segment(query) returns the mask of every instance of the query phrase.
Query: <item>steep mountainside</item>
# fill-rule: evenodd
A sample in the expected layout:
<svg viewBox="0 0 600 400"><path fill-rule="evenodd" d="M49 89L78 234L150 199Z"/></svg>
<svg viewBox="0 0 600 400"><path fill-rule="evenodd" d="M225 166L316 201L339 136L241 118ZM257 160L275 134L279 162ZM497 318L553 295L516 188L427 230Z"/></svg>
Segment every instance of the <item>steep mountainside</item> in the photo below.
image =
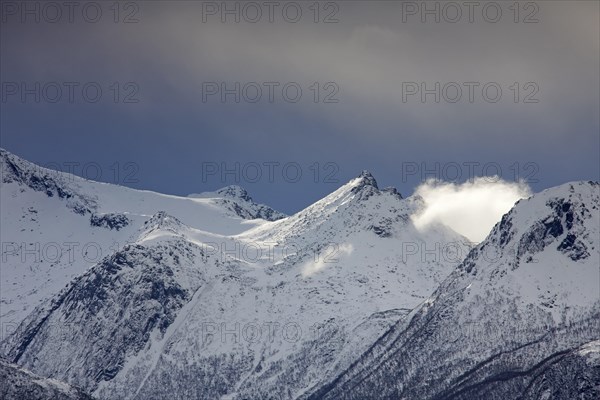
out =
<svg viewBox="0 0 600 400"><path fill-rule="evenodd" d="M2 150L1 217L2 252L0 320L2 326L0 371L10 383L0 387L12 396L27 396L44 389L39 398L87 398L65 384L80 388L98 399L420 399L594 399L600 396L600 199L598 183L576 182L553 188L516 203L482 243L471 250L466 239L442 224L418 229L411 218L425 207L420 196L403 197L394 189L379 189L375 178L366 171L316 203L289 217L254 202L245 190L233 185L215 192L179 197L93 182L38 167Z"/></svg>
<svg viewBox="0 0 600 400"><path fill-rule="evenodd" d="M315 390L309 399L594 399L600 396L600 255L599 184L590 182L578 182L550 189L517 203L494 228L486 240L476 247L428 300L386 333L346 371L328 384Z"/></svg>
<svg viewBox="0 0 600 400"><path fill-rule="evenodd" d="M422 232L413 226L410 216L423 205L418 198L403 199L394 189L380 190L371 174L365 172L329 196L293 216L270 222L243 224L245 230L214 233L177 207L131 224L128 244L119 247L73 280L62 291L36 308L2 345L2 350L14 361L40 374L78 385L101 398L251 398L295 398L327 378L332 378L349 366L350 361L414 307L425 300L467 252L466 239L443 226L433 226ZM218 194L224 199L248 197L240 188L231 187ZM97 204L112 203L115 210L118 202L105 193ZM215 194L196 195L186 200L202 202Z"/></svg>
<svg viewBox="0 0 600 400"><path fill-rule="evenodd" d="M93 398L79 390L56 380L43 378L35 375L19 367L0 358L0 397L4 400L38 400L42 399L63 400L93 400Z"/></svg>
<svg viewBox="0 0 600 400"><path fill-rule="evenodd" d="M139 228L154 214L162 210L174 215L213 238L242 232L269 219L279 218L284 216L266 206L254 203L247 193L239 188L237 192L230 187L196 198L170 196L148 191L140 191L114 185L90 181L68 174L46 169L26 161L0 148L0 235L2 239L0 294L0 321L2 328L0 340L13 330L33 308L57 293L73 279L107 256L117 251L127 243L134 243Z"/></svg>

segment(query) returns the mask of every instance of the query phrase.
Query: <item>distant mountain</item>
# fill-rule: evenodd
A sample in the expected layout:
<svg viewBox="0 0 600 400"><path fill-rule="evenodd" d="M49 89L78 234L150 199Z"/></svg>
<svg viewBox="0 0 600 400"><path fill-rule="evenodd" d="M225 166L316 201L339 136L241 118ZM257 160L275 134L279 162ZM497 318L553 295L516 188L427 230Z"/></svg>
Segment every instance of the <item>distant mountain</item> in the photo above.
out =
<svg viewBox="0 0 600 400"><path fill-rule="evenodd" d="M517 204L493 229L487 239L474 249L431 297L379 339L343 373L313 393L309 399L594 399L600 398L600 196L598 183L576 182L549 189Z"/></svg>
<svg viewBox="0 0 600 400"><path fill-rule="evenodd" d="M42 168L0 148L0 203L2 207L0 218L0 235L2 239L2 278L0 284L0 319L3 336L14 329L33 308L57 293L75 277L128 243L134 242L140 226L159 211L167 212L207 232L211 238L238 233L265 222L263 219L281 218L283 214L253 202L247 193L240 188L239 196L229 188L198 198L178 197L91 181L69 174Z"/></svg>
<svg viewBox="0 0 600 400"><path fill-rule="evenodd" d="M40 374L75 384L101 398L217 398L225 395L238 398L293 397L346 369L353 358L422 301L435 289L467 252L466 239L444 226L432 226L424 232L415 228L410 217L423 206L421 198L404 198L394 189L380 190L373 176L366 171L330 195L297 214L272 221L244 221L228 214L228 204L214 199L251 202L243 189L231 186L218 192L182 199L107 185L81 181L79 190L95 200L99 211L125 215L130 223L117 230L90 224L77 224L77 237L90 237L89 232L110 232L128 240L93 265L76 263L80 273L62 281L67 286L39 304L0 346L11 360ZM210 201L211 218L198 218L198 213L208 214L205 201ZM57 199L42 197L35 209L46 209L40 205ZM72 228L68 225L54 235L68 235ZM13 188L16 197L29 195L18 191L21 186ZM152 217L147 215L152 204L155 208ZM40 230L48 229L48 225L40 223Z"/></svg>
<svg viewBox="0 0 600 400"><path fill-rule="evenodd" d="M84 180L71 175L47 171L2 150L1 232L3 244L0 322L3 328L0 352L8 359L1 368L19 376L23 367L38 376L74 385L99 399L458 399L596 399L600 393L600 196L598 183L576 182L553 188L516 203L481 244L471 249L466 239L442 224L419 229L411 221L426 206L419 196L402 197L394 188L382 189L367 170L329 195L294 215L286 216L253 201L244 189L233 185L214 192L178 197ZM10 383L10 390L30 385Z"/></svg>

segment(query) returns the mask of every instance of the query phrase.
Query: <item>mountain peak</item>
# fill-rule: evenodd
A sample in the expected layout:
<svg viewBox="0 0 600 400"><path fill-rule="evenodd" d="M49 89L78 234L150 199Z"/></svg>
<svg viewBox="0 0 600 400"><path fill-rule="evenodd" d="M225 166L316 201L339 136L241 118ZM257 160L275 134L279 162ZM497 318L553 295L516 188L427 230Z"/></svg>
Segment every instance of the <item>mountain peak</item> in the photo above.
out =
<svg viewBox="0 0 600 400"><path fill-rule="evenodd" d="M204 192L197 194L189 194L188 197L193 198L221 198L237 200L243 200L249 202L253 202L252 198L245 189L237 185L230 185L219 189L213 192Z"/></svg>
<svg viewBox="0 0 600 400"><path fill-rule="evenodd" d="M526 267L533 271L532 265L539 264L538 258L545 253L555 257L560 253L575 262L583 262L594 257L592 250L598 247L598 236L587 233L597 231L598 221L597 211L600 206L600 196L597 183L580 181L568 183L545 190L526 199L519 200L514 206L493 228L488 237L463 260L462 267L468 272L472 272L478 258L480 265L486 265L486 254L482 251L486 246L494 249L495 253L506 257L506 266L510 266L511 271ZM539 274L546 273L544 269ZM489 256L490 250L486 249Z"/></svg>
<svg viewBox="0 0 600 400"><path fill-rule="evenodd" d="M198 194L192 194L188 195L189 198L210 199L215 203L221 205L239 217L246 219L254 219L259 218L272 221L286 217L285 215L275 210L268 206L254 202L252 198L245 189L237 185L230 185L212 192L205 192Z"/></svg>
<svg viewBox="0 0 600 400"><path fill-rule="evenodd" d="M237 185L231 185L222 188L216 191L216 193L224 197L240 199L251 202L253 200L245 189Z"/></svg>
<svg viewBox="0 0 600 400"><path fill-rule="evenodd" d="M369 197L373 194L379 191L377 183L375 179L371 173L367 170L363 170L359 176L353 180L349 183L353 186L351 190L352 193L356 194L364 192L365 196L364 197L365 199ZM363 196L360 197L363 198Z"/></svg>
<svg viewBox="0 0 600 400"><path fill-rule="evenodd" d="M97 209L97 204L95 199L77 191L77 186L71 184L73 181L82 179L75 175L61 172L39 166L29 161L23 159L0 147L0 183L5 184L15 183L19 185L25 186L35 191L44 193L49 197L57 197L67 201L67 206L78 214L84 215Z"/></svg>
<svg viewBox="0 0 600 400"><path fill-rule="evenodd" d="M365 184L372 186L378 190L378 186L376 181L373 175L367 170L363 170L357 178L363 180Z"/></svg>

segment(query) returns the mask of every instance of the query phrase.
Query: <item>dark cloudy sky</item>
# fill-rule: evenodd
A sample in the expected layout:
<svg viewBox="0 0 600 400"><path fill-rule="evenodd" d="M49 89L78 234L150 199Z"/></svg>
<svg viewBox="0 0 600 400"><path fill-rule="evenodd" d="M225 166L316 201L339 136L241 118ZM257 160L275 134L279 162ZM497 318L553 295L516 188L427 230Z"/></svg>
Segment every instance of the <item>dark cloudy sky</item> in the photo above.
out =
<svg viewBox="0 0 600 400"><path fill-rule="evenodd" d="M346 1L315 3L311 1L264 3L227 2L226 8L234 12L221 14L222 2L164 1L125 1L116 9L113 1L79 2L72 10L59 3L2 1L1 54L1 146L27 159L65 169L75 161L74 172L94 179L100 167L101 180L180 195L205 191L236 183L247 188L256 199L290 214L330 192L365 169L371 170L382 186L395 186L408 195L423 177L462 181L474 175L500 174L506 181L524 177L535 191L572 180L600 180L599 95L600 3L596 1L552 1L522 2L515 8L513 1L479 2L470 8L459 2ZM234 172L221 177L222 168L239 171L238 183ZM422 102L421 89L430 90Z"/></svg>

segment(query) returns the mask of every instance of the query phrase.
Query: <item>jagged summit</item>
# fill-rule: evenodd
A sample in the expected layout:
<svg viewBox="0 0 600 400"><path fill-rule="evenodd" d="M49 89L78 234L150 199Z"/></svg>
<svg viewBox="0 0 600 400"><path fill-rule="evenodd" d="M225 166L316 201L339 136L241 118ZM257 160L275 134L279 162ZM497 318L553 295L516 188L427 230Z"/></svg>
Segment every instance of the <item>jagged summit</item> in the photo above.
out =
<svg viewBox="0 0 600 400"><path fill-rule="evenodd" d="M464 261L460 267L468 273L477 274L482 269L501 268L490 260L489 254L501 255L504 261L502 273L509 271L517 273L527 270L528 278L535 274L542 284L530 284L538 290L545 284L549 284L547 264L566 257L574 262L585 263L598 258L597 247L600 235L598 227L598 211L600 207L599 183L579 181L565 184L545 190L529 198L518 201L512 209L495 225L484 243L474 249ZM585 287L586 279L582 279L580 288L571 293L590 293L589 287ZM555 273L564 272L562 267L558 266ZM548 293L554 293L557 289L551 286ZM572 285L576 277L570 275ZM522 285L525 285L524 278L519 278ZM550 260L540 259L542 254Z"/></svg>
<svg viewBox="0 0 600 400"><path fill-rule="evenodd" d="M32 163L22 159L0 147L0 165L1 181L4 183L16 182L27 185L38 191L47 191L49 196L53 196L52 188L45 186L56 186L56 178L60 178L59 173L45 168L39 167Z"/></svg>
<svg viewBox="0 0 600 400"><path fill-rule="evenodd" d="M209 199L215 203L219 204L233 213L237 216L244 219L254 219L259 218L271 221L274 221L285 217L286 215L271 208L263 204L256 203L244 188L237 185L230 185L212 192L204 192L197 194L191 194L186 197L197 199Z"/></svg>
<svg viewBox="0 0 600 400"><path fill-rule="evenodd" d="M358 199L366 199L375 194L382 194L380 193L390 194L400 199L403 198L396 188L392 187L387 187L383 189L379 189L378 183L372 173L367 170L363 170L358 177L350 181L345 187L351 186L350 193L358 195Z"/></svg>
<svg viewBox="0 0 600 400"><path fill-rule="evenodd" d="M78 214L84 215L97 210L97 201L90 196L78 192L78 182L86 180L73 175L41 167L31 162L25 160L11 153L4 149L0 148L0 184L10 184L15 183L22 186L28 187L37 192L43 192L49 197L55 197L66 200L68 207Z"/></svg>
<svg viewBox="0 0 600 400"><path fill-rule="evenodd" d="M4 167L4 165L2 165L12 158L16 157L16 156L7 150L1 147L0 148L0 164Z"/></svg>
<svg viewBox="0 0 600 400"><path fill-rule="evenodd" d="M252 202L253 200L252 198L245 189L237 185L232 185L221 188L214 193L226 197L245 200L245 201Z"/></svg>
<svg viewBox="0 0 600 400"><path fill-rule="evenodd" d="M367 170L363 170L360 174L356 179L359 180L359 184L356 186L359 187L370 186L376 189L379 189L378 186L377 182L373 175Z"/></svg>
<svg viewBox="0 0 600 400"><path fill-rule="evenodd" d="M224 198L236 200L242 200L248 202L254 202L253 198L249 195L248 191L242 187L238 185L229 185L213 191L209 191L198 193L189 194L187 197L192 198Z"/></svg>
<svg viewBox="0 0 600 400"><path fill-rule="evenodd" d="M600 202L599 183L590 181L577 181L547 189L529 198L518 201L513 209L503 216L502 220L497 223L491 231L487 240L500 247L505 248L513 245L519 248L517 256L521 256L528 251L541 251L552 242L566 235L565 241L570 242L575 240L573 231L580 228L597 213ZM564 241L561 246L566 245ZM570 243L568 248L574 244Z"/></svg>

